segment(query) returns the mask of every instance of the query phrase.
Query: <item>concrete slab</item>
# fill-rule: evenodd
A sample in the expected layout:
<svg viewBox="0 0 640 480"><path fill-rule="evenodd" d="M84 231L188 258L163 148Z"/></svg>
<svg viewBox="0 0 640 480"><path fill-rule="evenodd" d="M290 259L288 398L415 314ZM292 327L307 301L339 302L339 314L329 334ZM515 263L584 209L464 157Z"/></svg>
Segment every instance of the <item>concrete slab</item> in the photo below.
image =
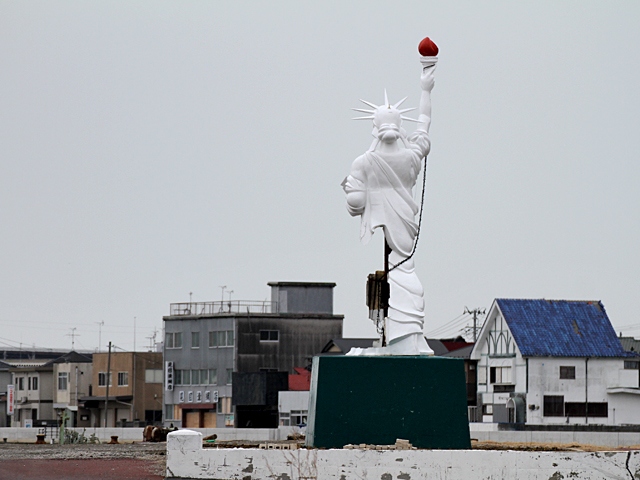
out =
<svg viewBox="0 0 640 480"><path fill-rule="evenodd" d="M207 449L194 451L191 444L196 436L181 439L182 431L170 434L168 438L167 463L167 478L224 480L229 479L250 478L254 480L271 480L275 478L286 480L320 479L324 480L377 479L425 480L436 478L445 478L449 480L465 480L479 478L515 478L522 480L577 478L584 480L638 478L640 474L640 451L616 452L536 452L514 451L458 450L356 450L334 449L328 450L308 449L286 450L232 449Z"/></svg>

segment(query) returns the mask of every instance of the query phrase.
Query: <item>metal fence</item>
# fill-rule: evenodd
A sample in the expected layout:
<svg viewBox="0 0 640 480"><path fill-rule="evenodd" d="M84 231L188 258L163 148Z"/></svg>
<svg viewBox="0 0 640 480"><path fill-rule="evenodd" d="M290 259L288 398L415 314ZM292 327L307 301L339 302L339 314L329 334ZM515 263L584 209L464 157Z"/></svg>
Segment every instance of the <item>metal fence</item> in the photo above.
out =
<svg viewBox="0 0 640 480"><path fill-rule="evenodd" d="M232 301L193 302L175 303L170 304L170 316L201 315L234 314L257 313L278 313L277 302L265 301L257 301L236 300Z"/></svg>

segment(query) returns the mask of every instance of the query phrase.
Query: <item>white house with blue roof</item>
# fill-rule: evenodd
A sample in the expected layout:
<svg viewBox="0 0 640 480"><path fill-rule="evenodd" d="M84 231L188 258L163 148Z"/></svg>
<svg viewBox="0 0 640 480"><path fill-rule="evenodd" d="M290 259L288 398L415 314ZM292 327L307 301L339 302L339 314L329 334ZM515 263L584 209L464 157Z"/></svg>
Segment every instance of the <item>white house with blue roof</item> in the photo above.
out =
<svg viewBox="0 0 640 480"><path fill-rule="evenodd" d="M477 361L479 419L483 422L542 424L598 424L611 425L640 424L640 356L624 350L600 301L577 301L534 299L495 299L490 309L471 354L471 359Z"/></svg>

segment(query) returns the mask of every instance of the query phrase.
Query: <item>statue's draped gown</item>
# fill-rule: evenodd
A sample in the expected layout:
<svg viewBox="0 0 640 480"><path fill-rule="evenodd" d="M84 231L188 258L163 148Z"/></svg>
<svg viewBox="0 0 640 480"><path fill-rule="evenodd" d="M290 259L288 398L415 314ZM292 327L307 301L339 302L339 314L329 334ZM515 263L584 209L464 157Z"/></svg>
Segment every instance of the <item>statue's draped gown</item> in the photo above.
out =
<svg viewBox="0 0 640 480"><path fill-rule="evenodd" d="M350 175L343 181L343 187L346 193L357 192L366 192L364 209L357 210L348 205L351 215L361 215L361 241L366 244L372 236L375 228L382 227L391 251L389 258L390 267L399 263L411 255L418 228L415 219L420 207L413 199L413 189L420 171L421 161L429 151L430 143L427 131L419 129L405 141L401 137L398 141L400 150L391 154L383 154L378 147L368 151L354 161ZM424 290L416 274L413 257L389 273L390 294L386 333L388 343L411 334L423 334L424 312Z"/></svg>

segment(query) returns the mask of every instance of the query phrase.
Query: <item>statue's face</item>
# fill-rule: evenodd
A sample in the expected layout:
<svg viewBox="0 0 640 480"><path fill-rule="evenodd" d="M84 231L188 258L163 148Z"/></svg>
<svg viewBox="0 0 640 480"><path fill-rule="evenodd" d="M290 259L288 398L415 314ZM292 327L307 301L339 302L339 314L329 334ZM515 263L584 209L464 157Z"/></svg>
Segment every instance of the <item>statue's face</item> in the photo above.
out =
<svg viewBox="0 0 640 480"><path fill-rule="evenodd" d="M393 107L385 106L380 106L375 110L374 115L374 125L379 128L385 124L393 124L399 129L401 125L401 114L399 110Z"/></svg>
<svg viewBox="0 0 640 480"><path fill-rule="evenodd" d="M400 136L401 114L397 108L386 106L379 106L374 113L374 125L376 126L378 133L378 138L385 143L394 143Z"/></svg>

